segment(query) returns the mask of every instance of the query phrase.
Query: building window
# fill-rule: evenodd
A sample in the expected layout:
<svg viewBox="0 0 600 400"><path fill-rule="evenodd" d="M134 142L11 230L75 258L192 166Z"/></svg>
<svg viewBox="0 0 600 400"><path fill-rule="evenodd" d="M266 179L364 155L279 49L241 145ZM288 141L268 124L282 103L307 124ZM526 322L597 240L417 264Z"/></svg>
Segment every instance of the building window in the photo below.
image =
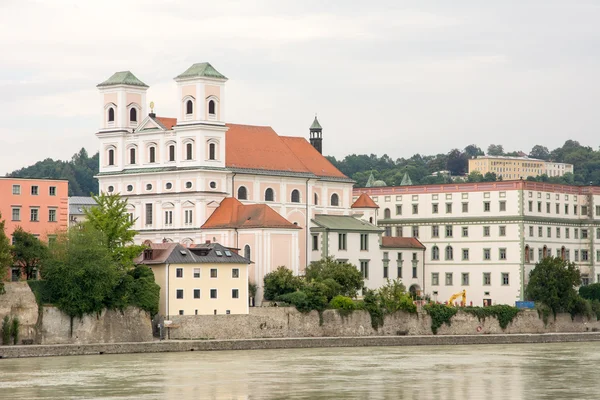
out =
<svg viewBox="0 0 600 400"><path fill-rule="evenodd" d="M51 222L56 222L56 209L49 209L49 217L48 221Z"/></svg>
<svg viewBox="0 0 600 400"><path fill-rule="evenodd" d="M575 239L579 239L579 230L578 228L574 228L574 237Z"/></svg>
<svg viewBox="0 0 600 400"><path fill-rule="evenodd" d="M248 259L246 260L251 260L251 249L249 245L245 245L244 250L244 258Z"/></svg>
<svg viewBox="0 0 600 400"><path fill-rule="evenodd" d="M489 212L490 210L490 203L489 201L485 201L484 204L484 210L485 212Z"/></svg>
<svg viewBox="0 0 600 400"><path fill-rule="evenodd" d="M176 268L176 278L183 278L183 268Z"/></svg>
<svg viewBox="0 0 600 400"><path fill-rule="evenodd" d="M415 225L415 226L412 227L412 236L416 238L419 237L419 227Z"/></svg>
<svg viewBox="0 0 600 400"><path fill-rule="evenodd" d="M152 225L153 221L153 206L151 203L147 203L146 205L145 203L145 211L146 221L145 219L146 225Z"/></svg>
<svg viewBox="0 0 600 400"><path fill-rule="evenodd" d="M213 299L217 299L217 289L210 289L210 298Z"/></svg>
<svg viewBox="0 0 600 400"><path fill-rule="evenodd" d="M505 286L509 285L509 273L502 273L501 275L502 281L502 285Z"/></svg>
<svg viewBox="0 0 600 400"><path fill-rule="evenodd" d="M193 223L193 210L189 209L188 210L184 210L184 224L187 225L192 225Z"/></svg>
<svg viewBox="0 0 600 400"><path fill-rule="evenodd" d="M335 193L331 195L331 203L330 201L331 206L339 206L339 198L337 194Z"/></svg>
<svg viewBox="0 0 600 400"><path fill-rule="evenodd" d="M453 275L450 271L450 273L445 273L445 285L448 286L452 286L453 284Z"/></svg>
<svg viewBox="0 0 600 400"><path fill-rule="evenodd" d="M462 227L462 237L468 237L468 227Z"/></svg>
<svg viewBox="0 0 600 400"><path fill-rule="evenodd" d="M461 282L463 286L468 286L469 284L469 273L462 273L461 276Z"/></svg>
<svg viewBox="0 0 600 400"><path fill-rule="evenodd" d="M569 213L569 206L570 205L566 204L564 206L565 211L565 215L568 215Z"/></svg>
<svg viewBox="0 0 600 400"><path fill-rule="evenodd" d="M209 100L208 105L209 115L213 115L214 116L216 114L215 109L215 101L213 100Z"/></svg>
<svg viewBox="0 0 600 400"><path fill-rule="evenodd" d="M402 215L402 205L396 205L396 215Z"/></svg>
<svg viewBox="0 0 600 400"><path fill-rule="evenodd" d="M586 274L582 274L581 277L581 286L585 286L589 285L589 276Z"/></svg>
<svg viewBox="0 0 600 400"><path fill-rule="evenodd" d="M533 212L533 201L528 201L528 208L529 212Z"/></svg>
<svg viewBox="0 0 600 400"><path fill-rule="evenodd" d="M412 272L412 277L413 279L417 279L418 278L417 273L417 268L416 263L413 263Z"/></svg>
<svg viewBox="0 0 600 400"><path fill-rule="evenodd" d="M344 233L339 233L338 236L338 249L341 250L346 250L346 234Z"/></svg>
<svg viewBox="0 0 600 400"><path fill-rule="evenodd" d="M318 205L318 194L316 193L314 193L314 205Z"/></svg>
<svg viewBox="0 0 600 400"><path fill-rule="evenodd" d="M149 150L149 163L155 163L156 161L156 148L154 147L150 147Z"/></svg>
<svg viewBox="0 0 600 400"><path fill-rule="evenodd" d="M135 108L131 108L130 111L130 122L137 122L137 110Z"/></svg>
<svg viewBox="0 0 600 400"><path fill-rule="evenodd" d="M555 208L556 214L559 214L560 212L560 204L556 203Z"/></svg>
<svg viewBox="0 0 600 400"><path fill-rule="evenodd" d="M152 184L146 184L146 189L147 191L151 191L153 187ZM113 190L114 189L110 189L113 187L109 187L109 191L112 192Z"/></svg>
<svg viewBox="0 0 600 400"><path fill-rule="evenodd" d="M538 227L538 237L542 237L543 235L543 229L542 227Z"/></svg>
<svg viewBox="0 0 600 400"><path fill-rule="evenodd" d="M368 249L368 234L361 234L360 237L360 250L367 251Z"/></svg>
<svg viewBox="0 0 600 400"><path fill-rule="evenodd" d="M566 239L570 238L570 228L565 228L565 238L568 238Z"/></svg>
<svg viewBox="0 0 600 400"><path fill-rule="evenodd" d="M40 221L39 220L39 209L35 208L31 208L30 213L30 220L34 222Z"/></svg>
<svg viewBox="0 0 600 400"><path fill-rule="evenodd" d="M361 260L360 263L360 265L361 273L364 279L368 279L369 277L369 261L365 260Z"/></svg>
<svg viewBox="0 0 600 400"><path fill-rule="evenodd" d="M238 189L237 198L240 200L247 200L247 190L244 186L240 186Z"/></svg>
<svg viewBox="0 0 600 400"><path fill-rule="evenodd" d="M433 225L432 228L432 232L431 236L434 238L438 238L439 236L439 226L437 225Z"/></svg>
<svg viewBox="0 0 600 400"><path fill-rule="evenodd" d="M542 211L542 202L540 201L538 201L537 206L537 210L540 214Z"/></svg>
<svg viewBox="0 0 600 400"><path fill-rule="evenodd" d="M433 246L432 249L432 260L439 260L439 248L437 246Z"/></svg>
<svg viewBox="0 0 600 400"><path fill-rule="evenodd" d="M533 226L529 226L529 236L532 237L534 236L534 228Z"/></svg>
<svg viewBox="0 0 600 400"><path fill-rule="evenodd" d="M197 279L200 278L201 275L200 268L194 268L193 271L193 278Z"/></svg>
<svg viewBox="0 0 600 400"><path fill-rule="evenodd" d="M21 193L21 189L20 185L13 185L12 188L12 194L15 195L20 195Z"/></svg>
<svg viewBox="0 0 600 400"><path fill-rule="evenodd" d="M551 227L547 227L547 237L550 238L551 238L551 234L552 230Z"/></svg>
<svg viewBox="0 0 600 400"><path fill-rule="evenodd" d="M169 161L173 162L174 160L175 162L175 145L169 145Z"/></svg>
<svg viewBox="0 0 600 400"><path fill-rule="evenodd" d="M581 261L588 261L589 259L589 254L588 250L581 250Z"/></svg>
<svg viewBox="0 0 600 400"><path fill-rule="evenodd" d="M484 226L483 229L483 236L485 237L489 237L490 235L490 227L488 226Z"/></svg>
<svg viewBox="0 0 600 400"><path fill-rule="evenodd" d="M193 147L192 143L187 143L186 146L186 160L192 160L193 158Z"/></svg>
<svg viewBox="0 0 600 400"><path fill-rule="evenodd" d="M31 195L38 195L39 193L39 187L34 185L35 186L31 186Z"/></svg>
<svg viewBox="0 0 600 400"><path fill-rule="evenodd" d="M186 105L186 114L189 115L193 114L193 101L191 100L187 100Z"/></svg>
<svg viewBox="0 0 600 400"><path fill-rule="evenodd" d="M209 160L216 160L216 146L214 143L210 143L209 146Z"/></svg>
<svg viewBox="0 0 600 400"><path fill-rule="evenodd" d="M500 201L499 204L499 211L506 211L506 201Z"/></svg>
<svg viewBox="0 0 600 400"><path fill-rule="evenodd" d="M109 149L108 152L108 164L109 166L113 166L115 164L114 157L114 149Z"/></svg>
<svg viewBox="0 0 600 400"><path fill-rule="evenodd" d="M135 148L130 148L130 152L129 163L132 164L136 164L136 152Z"/></svg>
<svg viewBox="0 0 600 400"><path fill-rule="evenodd" d="M445 237L452 237L453 235L453 226L451 225L446 225L445 230Z"/></svg>
<svg viewBox="0 0 600 400"><path fill-rule="evenodd" d="M439 284L439 273L432 273L431 276L431 282L432 286L438 286Z"/></svg>
<svg viewBox="0 0 600 400"><path fill-rule="evenodd" d="M232 298L234 299L238 299L239 297L239 289L232 289Z"/></svg>
<svg viewBox="0 0 600 400"><path fill-rule="evenodd" d="M115 113L114 108L110 107L108 111L108 122L114 122L115 118Z"/></svg>
<svg viewBox="0 0 600 400"><path fill-rule="evenodd" d="M213 278L217 278L218 276L218 270L216 268L212 268L210 271L210 277Z"/></svg>
<svg viewBox="0 0 600 400"><path fill-rule="evenodd" d="M20 208L12 208L12 221L20 221Z"/></svg>
<svg viewBox="0 0 600 400"><path fill-rule="evenodd" d="M468 203L464 202L462 204L462 211L463 213L467 213L468 211Z"/></svg>
<svg viewBox="0 0 600 400"><path fill-rule="evenodd" d="M313 251L317 251L319 250L318 245L319 238L318 234L316 235L312 235L312 249Z"/></svg>
<svg viewBox="0 0 600 400"><path fill-rule="evenodd" d="M560 227L556 227L556 237L559 238L561 237L561 231Z"/></svg>
<svg viewBox="0 0 600 400"><path fill-rule="evenodd" d="M491 260L491 250L489 249L484 249L483 252L483 256L484 260Z"/></svg>
<svg viewBox="0 0 600 400"><path fill-rule="evenodd" d="M200 299L200 289L194 289L193 291L193 295L194 299Z"/></svg>
<svg viewBox="0 0 600 400"><path fill-rule="evenodd" d="M448 260L453 260L453 250L452 246L447 246L445 250L445 259Z"/></svg>
<svg viewBox="0 0 600 400"><path fill-rule="evenodd" d="M581 229L581 239L587 239L588 237L588 230L586 229Z"/></svg>
<svg viewBox="0 0 600 400"><path fill-rule="evenodd" d="M217 185L216 182L212 181L209 183L209 187L212 189L216 189Z"/></svg>
<svg viewBox="0 0 600 400"><path fill-rule="evenodd" d="M506 248L503 248L499 249L499 259L502 260L506 260L507 256L506 252Z"/></svg>
<svg viewBox="0 0 600 400"><path fill-rule="evenodd" d="M484 272L483 275L483 284L484 286L488 286L491 285L491 273L487 272Z"/></svg>
<svg viewBox="0 0 600 400"><path fill-rule="evenodd" d="M412 207L412 214L418 214L418 204L413 204Z"/></svg>
<svg viewBox="0 0 600 400"><path fill-rule="evenodd" d="M435 203L433 204L432 205L432 213L437 214L438 212L438 205L439 204Z"/></svg>
<svg viewBox="0 0 600 400"><path fill-rule="evenodd" d="M465 260L469 260L469 249L462 249L462 260L467 261Z"/></svg>
<svg viewBox="0 0 600 400"><path fill-rule="evenodd" d="M446 203L446 212L447 214L451 214L452 212L452 203Z"/></svg>
<svg viewBox="0 0 600 400"><path fill-rule="evenodd" d="M179 299L183 299L184 297L184 290L182 289L176 289L176 298Z"/></svg>
<svg viewBox="0 0 600 400"><path fill-rule="evenodd" d="M499 236L506 236L506 226L500 226L499 229Z"/></svg>
<svg viewBox="0 0 600 400"><path fill-rule="evenodd" d="M295 189L291 192L291 202L296 203L300 203L300 194L299 190Z"/></svg>
<svg viewBox="0 0 600 400"><path fill-rule="evenodd" d="M184 314L184 310L179 310L178 313L179 315L183 316Z"/></svg>
<svg viewBox="0 0 600 400"><path fill-rule="evenodd" d="M270 202L274 201L274 193L273 189L269 188L267 188L265 192L265 201L269 201Z"/></svg>
<svg viewBox="0 0 600 400"><path fill-rule="evenodd" d="M240 272L239 268L233 268L232 271L232 278L239 278L240 276Z"/></svg>
<svg viewBox="0 0 600 400"><path fill-rule="evenodd" d="M386 208L384 211L384 218L386 219L390 219L391 217L391 212L389 208Z"/></svg>
<svg viewBox="0 0 600 400"><path fill-rule="evenodd" d="M575 205L573 207L573 214L576 215L578 214L578 207L579 206Z"/></svg>

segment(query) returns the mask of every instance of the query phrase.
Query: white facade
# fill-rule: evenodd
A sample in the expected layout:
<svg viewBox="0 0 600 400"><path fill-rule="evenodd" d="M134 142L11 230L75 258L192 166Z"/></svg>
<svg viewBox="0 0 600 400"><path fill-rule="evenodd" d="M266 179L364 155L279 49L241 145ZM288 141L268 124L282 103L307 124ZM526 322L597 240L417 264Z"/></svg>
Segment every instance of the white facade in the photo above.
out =
<svg viewBox="0 0 600 400"><path fill-rule="evenodd" d="M550 177L562 176L568 173L572 173L574 172L572 164L553 162L545 162L545 167L546 175Z"/></svg>
<svg viewBox="0 0 600 400"><path fill-rule="evenodd" d="M600 282L600 270L595 269L600 254L600 187L578 187L522 181L499 182L355 189L355 198L361 193L368 193L383 210L379 222L389 236L416 236L426 246L425 269L425 292L438 301L447 301L450 296L465 289L467 293L467 303L482 305L485 298L499 304L513 304L517 300L522 300L529 273L544 254L564 256L578 265L584 278L584 283Z"/></svg>

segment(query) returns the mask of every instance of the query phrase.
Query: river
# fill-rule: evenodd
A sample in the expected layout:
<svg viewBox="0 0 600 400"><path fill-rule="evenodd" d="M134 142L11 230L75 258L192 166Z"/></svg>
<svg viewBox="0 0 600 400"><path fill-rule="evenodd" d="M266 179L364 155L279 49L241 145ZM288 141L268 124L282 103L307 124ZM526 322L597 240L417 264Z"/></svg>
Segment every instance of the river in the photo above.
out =
<svg viewBox="0 0 600 400"><path fill-rule="evenodd" d="M344 348L205 352L81 356L0 360L0 398L15 399L286 399L445 399L449 400L488 399L600 399L600 344L591 342L549 344Z"/></svg>

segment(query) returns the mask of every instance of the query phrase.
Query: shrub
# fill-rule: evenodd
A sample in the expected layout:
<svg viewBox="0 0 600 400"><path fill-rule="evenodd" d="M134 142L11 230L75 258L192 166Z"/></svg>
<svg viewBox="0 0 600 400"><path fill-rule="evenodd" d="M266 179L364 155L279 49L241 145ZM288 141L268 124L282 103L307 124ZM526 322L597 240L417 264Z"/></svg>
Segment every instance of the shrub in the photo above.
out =
<svg viewBox="0 0 600 400"><path fill-rule="evenodd" d="M593 300L599 300L600 302L600 283L589 284L591 285L582 286L579 288L579 292L580 296L586 299Z"/></svg>
<svg viewBox="0 0 600 400"><path fill-rule="evenodd" d="M437 335L437 331L444 323L449 326L451 325L451 318L457 313L458 309L454 307L448 306L443 304L429 303L423 307L430 316L432 320L431 327L433 333Z"/></svg>
<svg viewBox="0 0 600 400"><path fill-rule="evenodd" d="M590 301L578 296L573 302L569 310L572 318L578 315L584 316L590 320L593 314L591 303Z"/></svg>
<svg viewBox="0 0 600 400"><path fill-rule="evenodd" d="M508 325L520 311L518 308L512 306L506 305L493 305L495 306L481 307L464 307L462 310L473 315L477 316L480 321L484 320L488 317L495 317L498 321L501 328L505 329Z"/></svg>
<svg viewBox="0 0 600 400"><path fill-rule="evenodd" d="M329 308L337 309L339 314L342 316L347 316L353 311L357 309L357 305L355 303L351 298L344 296L338 295L331 300L329 304Z"/></svg>
<svg viewBox="0 0 600 400"><path fill-rule="evenodd" d="M378 291L379 296L383 310L387 315L402 310L411 313L416 313L417 309L410 294L406 292L405 286L401 282L400 280L389 280L388 278L386 285L382 286Z"/></svg>
<svg viewBox="0 0 600 400"><path fill-rule="evenodd" d="M323 284L319 282L312 282L304 286L303 290L278 296L276 300L283 301L296 307L300 312L307 313L313 310L321 312L328 306L327 298L325 294L327 287Z"/></svg>
<svg viewBox="0 0 600 400"><path fill-rule="evenodd" d="M369 312L371 319L372 328L376 330L384 324L384 311L380 304L380 298L378 295L378 293L370 289L366 289L363 299L363 306L365 310Z"/></svg>
<svg viewBox="0 0 600 400"><path fill-rule="evenodd" d="M264 293L263 295L266 300L275 300L280 296L297 291L302 285L302 279L294 275L292 271L280 265L276 270L269 273L264 276Z"/></svg>
<svg viewBox="0 0 600 400"><path fill-rule="evenodd" d="M18 344L18 338L20 331L20 323L19 318L16 316L12 318L11 335L13 339L13 344L16 345Z"/></svg>
<svg viewBox="0 0 600 400"><path fill-rule="evenodd" d="M11 327L10 318L7 314L3 319L2 324L2 344L4 345L8 345L10 344L11 334Z"/></svg>
<svg viewBox="0 0 600 400"><path fill-rule="evenodd" d="M593 314L595 315L597 320L600 320L600 300L594 299L590 301L590 302Z"/></svg>
<svg viewBox="0 0 600 400"><path fill-rule="evenodd" d="M327 257L319 261L313 262L306 268L305 277L307 281L317 281L324 282L331 279L338 284L334 287L329 285L332 289L335 288L336 293L330 293L330 300L337 295L341 295L353 298L356 297L358 291L361 290L364 284L364 280L359 270L352 264L344 262L340 262L331 257Z"/></svg>

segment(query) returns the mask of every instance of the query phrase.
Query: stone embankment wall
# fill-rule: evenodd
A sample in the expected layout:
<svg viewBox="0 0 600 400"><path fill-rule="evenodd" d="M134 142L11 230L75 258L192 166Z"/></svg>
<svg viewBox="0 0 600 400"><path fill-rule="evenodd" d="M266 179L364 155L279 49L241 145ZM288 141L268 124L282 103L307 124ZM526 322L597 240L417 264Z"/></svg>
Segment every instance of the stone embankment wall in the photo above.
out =
<svg viewBox="0 0 600 400"><path fill-rule="evenodd" d="M384 325L377 330L372 328L370 315L365 311L355 311L343 318L336 310L328 310L323 313L323 323L319 325L319 314L315 311L305 314L299 312L294 308L258 307L250 308L250 315L184 316L171 316L174 327L169 329L169 339L242 339L275 338L379 336L414 335L432 335L431 326L431 319L426 313L412 314L401 312L385 317ZM574 320L567 314L557 316L556 321L551 316L546 327L536 310L523 310L503 331L495 318L488 318L480 322L477 317L460 311L452 318L450 326L444 325L438 329L438 335L464 335L549 333L562 332L600 332L600 321L578 317Z"/></svg>
<svg viewBox="0 0 600 400"><path fill-rule="evenodd" d="M46 306L39 308L34 295L26 282L7 282L5 285L6 293L0 296L0 322L5 315L16 316L20 319L19 344L24 340L31 341L36 344L75 344L98 343L137 342L153 341L151 321L149 313L132 307L128 308L123 311L106 310L97 315L88 315L81 318L74 318L71 331L71 318L52 306Z"/></svg>

